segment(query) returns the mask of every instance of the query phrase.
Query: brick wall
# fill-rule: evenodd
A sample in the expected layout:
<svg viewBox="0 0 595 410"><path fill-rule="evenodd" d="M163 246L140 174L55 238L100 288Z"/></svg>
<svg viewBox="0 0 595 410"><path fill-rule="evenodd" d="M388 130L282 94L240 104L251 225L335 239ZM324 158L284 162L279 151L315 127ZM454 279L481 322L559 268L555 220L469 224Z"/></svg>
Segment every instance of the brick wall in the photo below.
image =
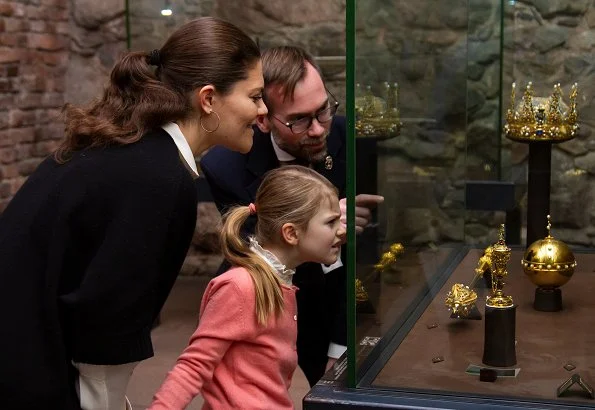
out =
<svg viewBox="0 0 595 410"><path fill-rule="evenodd" d="M62 128L59 119L60 109L64 102L65 74L68 62L68 0L4 1L0 5L0 212L4 209L10 199L43 158L53 151L62 135Z"/></svg>

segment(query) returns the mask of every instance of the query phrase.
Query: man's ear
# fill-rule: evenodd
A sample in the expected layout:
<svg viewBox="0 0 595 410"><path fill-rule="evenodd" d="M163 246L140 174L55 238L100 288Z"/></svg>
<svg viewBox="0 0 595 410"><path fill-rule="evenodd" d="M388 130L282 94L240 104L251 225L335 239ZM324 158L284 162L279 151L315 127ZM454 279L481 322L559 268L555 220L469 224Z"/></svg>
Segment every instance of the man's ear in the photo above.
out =
<svg viewBox="0 0 595 410"><path fill-rule="evenodd" d="M299 233L297 227L292 223L285 223L281 228L282 237L285 242L290 245L297 245L299 242Z"/></svg>
<svg viewBox="0 0 595 410"><path fill-rule="evenodd" d="M208 115L215 109L213 108L215 97L215 89L213 85L207 85L195 90L194 104L196 108L200 108L200 110Z"/></svg>
<svg viewBox="0 0 595 410"><path fill-rule="evenodd" d="M267 115L259 115L256 120L256 124L260 130L260 131L264 133L268 133L270 132L272 128L270 122L270 121Z"/></svg>

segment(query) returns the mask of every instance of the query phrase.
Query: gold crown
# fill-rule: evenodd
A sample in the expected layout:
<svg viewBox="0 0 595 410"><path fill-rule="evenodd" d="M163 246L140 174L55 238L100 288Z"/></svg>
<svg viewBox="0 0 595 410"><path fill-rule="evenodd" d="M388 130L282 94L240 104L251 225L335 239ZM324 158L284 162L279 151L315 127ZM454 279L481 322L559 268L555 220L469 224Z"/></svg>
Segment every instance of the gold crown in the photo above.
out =
<svg viewBox="0 0 595 410"><path fill-rule="evenodd" d="M555 85L552 95L548 98L533 97L532 82L529 82L523 95L521 105L518 111L515 111L515 82L512 86L510 107L507 111L505 128L506 137L512 140L522 142L542 141L559 142L570 140L576 136L578 130L576 105L577 89L576 83L572 86L569 99L569 108L562 102L562 91L559 83ZM563 108L566 112L562 113Z"/></svg>
<svg viewBox="0 0 595 410"><path fill-rule="evenodd" d="M356 117L355 128L357 137L378 137L385 138L394 137L399 135L402 124L400 120L400 112L398 106L398 86L396 82L392 86L387 82L384 83L385 94L384 99L374 96L371 91L371 87L367 86L364 95L361 97L361 88L359 84L356 85L356 97L355 101Z"/></svg>

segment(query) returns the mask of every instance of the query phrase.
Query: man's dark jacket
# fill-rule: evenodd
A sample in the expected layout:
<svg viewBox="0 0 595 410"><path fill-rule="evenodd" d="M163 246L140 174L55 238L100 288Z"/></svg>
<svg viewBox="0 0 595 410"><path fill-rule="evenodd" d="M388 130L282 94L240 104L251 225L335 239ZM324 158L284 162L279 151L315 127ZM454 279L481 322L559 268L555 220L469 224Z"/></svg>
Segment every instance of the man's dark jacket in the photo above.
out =
<svg viewBox="0 0 595 410"><path fill-rule="evenodd" d="M324 274L319 263L306 263L297 268L293 282L300 289L297 293L298 313L298 339L297 343L298 361L310 384L315 384L323 375L328 358L327 354L330 341L342 345L346 345L346 277L345 266ZM221 147L215 147L206 154L201 161L202 171L208 182L218 209L222 212L235 205L247 205L255 200L256 192L266 172L279 167L279 162L274 151L269 133L263 133L255 127L254 142L251 151L246 154L237 153ZM345 196L346 157L345 134L345 117L334 117L327 140L328 153L332 158L332 169L326 170L323 163L315 164L314 168L338 188L340 199ZM253 233L256 219L252 218L245 225L246 233Z"/></svg>

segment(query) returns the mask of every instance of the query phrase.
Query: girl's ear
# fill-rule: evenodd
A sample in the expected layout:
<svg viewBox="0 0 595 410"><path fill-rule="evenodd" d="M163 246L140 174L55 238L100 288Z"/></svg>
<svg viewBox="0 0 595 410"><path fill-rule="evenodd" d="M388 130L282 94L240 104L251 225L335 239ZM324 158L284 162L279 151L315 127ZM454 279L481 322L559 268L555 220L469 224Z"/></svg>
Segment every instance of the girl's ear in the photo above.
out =
<svg viewBox="0 0 595 410"><path fill-rule="evenodd" d="M297 227L292 223L285 223L281 228L281 234L283 239L287 244L295 246L299 243L299 235Z"/></svg>

